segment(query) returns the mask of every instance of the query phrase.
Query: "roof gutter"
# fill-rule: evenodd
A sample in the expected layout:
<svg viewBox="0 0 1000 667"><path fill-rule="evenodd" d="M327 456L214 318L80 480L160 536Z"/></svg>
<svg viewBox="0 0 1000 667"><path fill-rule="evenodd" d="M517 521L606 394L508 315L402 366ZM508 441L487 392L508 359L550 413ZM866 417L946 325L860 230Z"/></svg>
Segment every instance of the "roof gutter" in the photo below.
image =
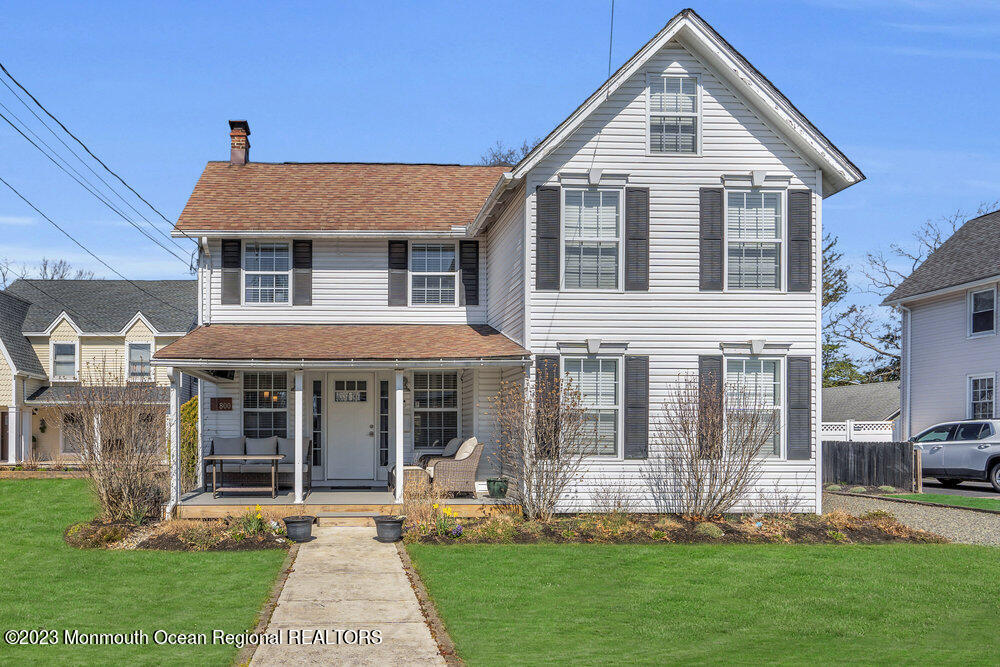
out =
<svg viewBox="0 0 1000 667"><path fill-rule="evenodd" d="M514 178L513 172L504 172L494 187L484 203L476 217L468 228L468 232L469 236L477 236L490 213L502 194L516 185L520 180Z"/></svg>
<svg viewBox="0 0 1000 667"><path fill-rule="evenodd" d="M217 238L226 238L236 236L246 238L251 237L274 238L374 238L378 239L423 238L466 238L472 236L465 226L453 225L450 230L434 231L405 229L393 230L286 230L217 229L189 230L180 231L175 228L171 233L172 237L178 238L196 235L204 239Z"/></svg>
<svg viewBox="0 0 1000 667"><path fill-rule="evenodd" d="M1000 274L987 277L925 292L915 294L890 300L888 299L884 300L880 305L887 306L900 306L904 303L935 297L953 292L965 290L994 283L1000 280Z"/></svg>
<svg viewBox="0 0 1000 667"><path fill-rule="evenodd" d="M283 369L371 368L376 369L441 368L464 368L472 366L487 367L521 367L530 365L531 359L527 356L501 358L429 359L410 360L404 359L368 360L359 359L341 360L256 360L252 359L240 360L223 360L206 358L194 359L151 359L151 365L159 367L200 368L235 370L250 368Z"/></svg>

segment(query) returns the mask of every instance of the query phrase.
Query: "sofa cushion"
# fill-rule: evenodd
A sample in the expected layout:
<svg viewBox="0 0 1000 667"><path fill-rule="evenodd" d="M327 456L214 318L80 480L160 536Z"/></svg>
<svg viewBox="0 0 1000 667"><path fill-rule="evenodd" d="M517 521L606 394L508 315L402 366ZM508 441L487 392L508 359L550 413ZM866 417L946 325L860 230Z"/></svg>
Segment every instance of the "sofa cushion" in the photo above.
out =
<svg viewBox="0 0 1000 667"><path fill-rule="evenodd" d="M217 455L245 455L245 439L242 435L237 437L221 437L213 438L212 443L212 454Z"/></svg>
<svg viewBox="0 0 1000 667"><path fill-rule="evenodd" d="M246 438L246 454L255 456L258 455L275 455L277 450L277 437L271 437L267 438Z"/></svg>
<svg viewBox="0 0 1000 667"><path fill-rule="evenodd" d="M457 461L463 460L470 457L478 443L477 438L473 436L464 441L460 446L457 451L454 458Z"/></svg>
<svg viewBox="0 0 1000 667"><path fill-rule="evenodd" d="M457 437L450 440L445 447L440 456L447 457L451 457L455 455L463 441L463 438Z"/></svg>
<svg viewBox="0 0 1000 667"><path fill-rule="evenodd" d="M287 438L277 437L277 453L286 456L281 462L290 462L294 463L295 457L295 440L292 438Z"/></svg>

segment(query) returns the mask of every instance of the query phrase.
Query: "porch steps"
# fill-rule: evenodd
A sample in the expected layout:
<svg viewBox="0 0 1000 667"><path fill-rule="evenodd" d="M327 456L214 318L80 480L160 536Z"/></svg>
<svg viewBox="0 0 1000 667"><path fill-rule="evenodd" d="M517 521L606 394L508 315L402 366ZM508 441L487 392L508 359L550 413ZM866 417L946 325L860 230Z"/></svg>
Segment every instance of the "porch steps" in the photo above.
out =
<svg viewBox="0 0 1000 667"><path fill-rule="evenodd" d="M343 512L318 512L314 513L317 525L322 526L347 527L364 526L374 526L373 517L380 515L380 512L372 512L347 511Z"/></svg>

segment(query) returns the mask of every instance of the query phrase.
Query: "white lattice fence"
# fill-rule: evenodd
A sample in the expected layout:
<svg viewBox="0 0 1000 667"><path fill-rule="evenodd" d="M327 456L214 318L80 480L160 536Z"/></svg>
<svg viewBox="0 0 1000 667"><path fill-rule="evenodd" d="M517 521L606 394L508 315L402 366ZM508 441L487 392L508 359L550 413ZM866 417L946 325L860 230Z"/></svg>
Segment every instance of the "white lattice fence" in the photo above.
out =
<svg viewBox="0 0 1000 667"><path fill-rule="evenodd" d="M860 421L848 420L843 422L822 422L821 427L821 440L840 441L894 442L894 422L888 421Z"/></svg>

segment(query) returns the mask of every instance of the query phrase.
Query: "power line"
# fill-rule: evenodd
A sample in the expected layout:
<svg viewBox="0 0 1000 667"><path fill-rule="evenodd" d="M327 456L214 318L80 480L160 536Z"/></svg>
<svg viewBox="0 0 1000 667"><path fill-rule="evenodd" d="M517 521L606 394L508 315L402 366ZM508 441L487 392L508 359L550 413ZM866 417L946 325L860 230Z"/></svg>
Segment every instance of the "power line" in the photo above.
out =
<svg viewBox="0 0 1000 667"><path fill-rule="evenodd" d="M166 238L183 250L187 251L177 241L154 224L92 168L90 164L85 160L65 142L61 136L52 129L10 85L4 78L0 77L0 82L10 91L11 95L17 99L54 138L93 175L112 193L150 226L153 230ZM0 103L3 108L7 110L10 115L15 117L33 136L48 147L53 153L58 155L57 151L42 140L28 125L22 121L7 107ZM73 171L89 182L89 180L73 168ZM62 161L72 168L68 162Z"/></svg>
<svg viewBox="0 0 1000 667"><path fill-rule="evenodd" d="M69 176L93 196L104 204L136 229L148 239L167 252L190 267L190 261L186 258L182 257L153 237L132 220L125 215L105 198L87 185L76 176L72 174L51 156L47 153L8 118L0 112L0 118L5 121L26 140L61 170Z"/></svg>
<svg viewBox="0 0 1000 667"><path fill-rule="evenodd" d="M124 280L141 292L151 297L176 311L186 313L188 312L181 309L153 294L143 289L133 281L128 278L97 255L84 245L58 224L50 218L9 183L0 176L0 182L4 185L23 201L75 244L117 276Z"/></svg>

